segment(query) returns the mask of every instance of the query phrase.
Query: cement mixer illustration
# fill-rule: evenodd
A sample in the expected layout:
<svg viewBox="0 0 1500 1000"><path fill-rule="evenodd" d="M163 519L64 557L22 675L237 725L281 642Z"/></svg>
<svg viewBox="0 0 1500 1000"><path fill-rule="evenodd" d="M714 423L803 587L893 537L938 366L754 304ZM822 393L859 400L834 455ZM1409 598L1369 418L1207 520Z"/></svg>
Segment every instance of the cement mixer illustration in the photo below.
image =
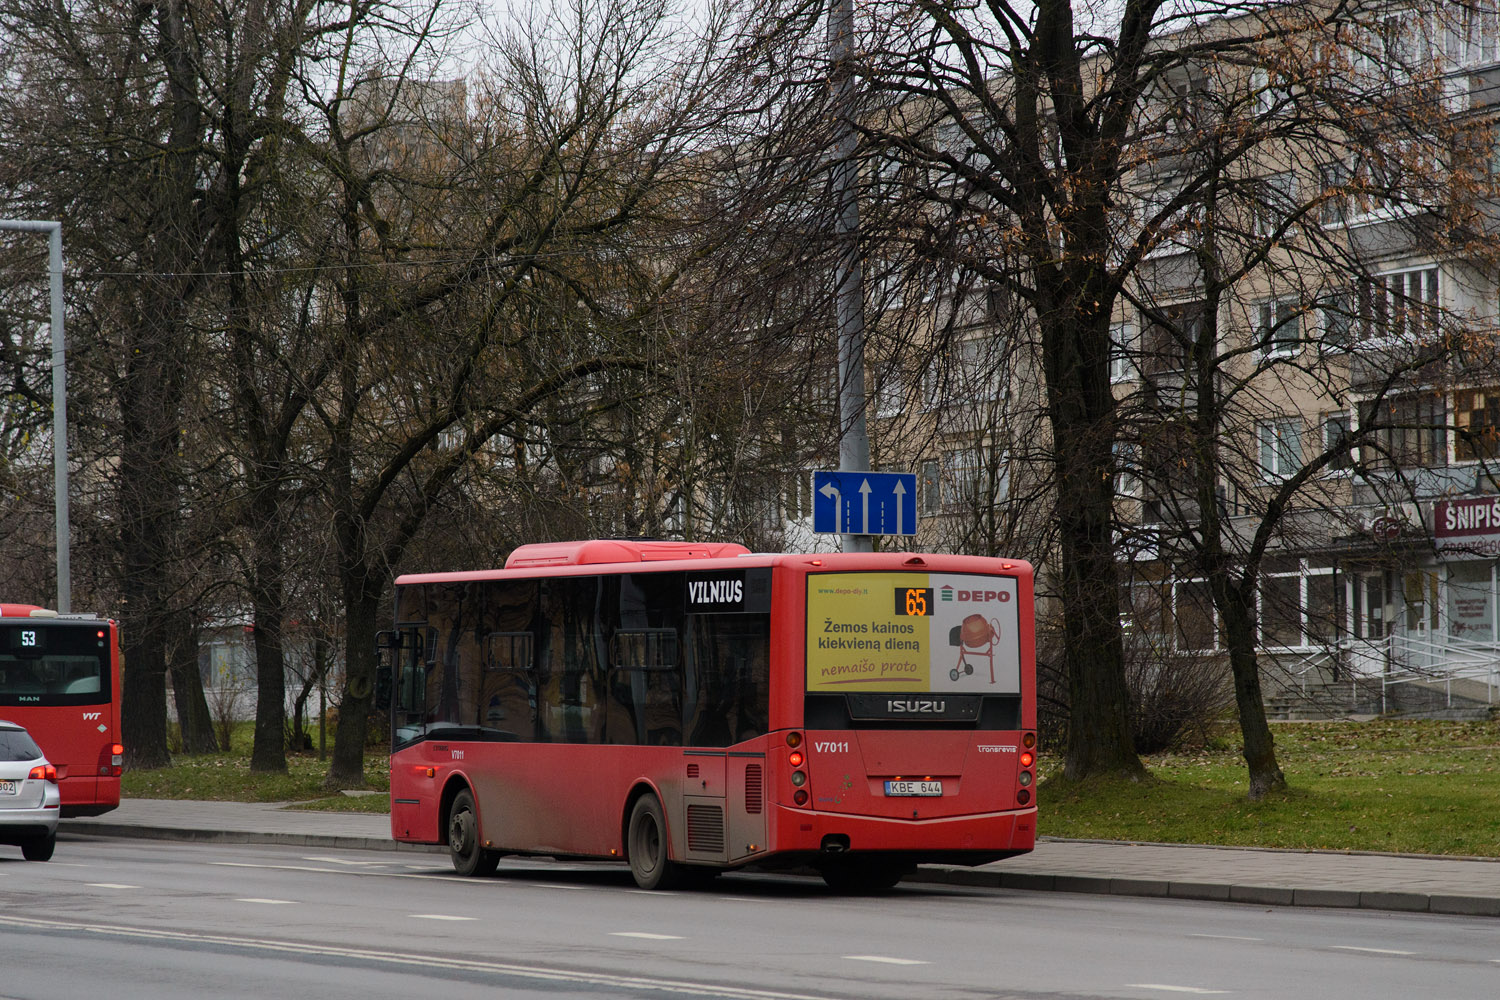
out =
<svg viewBox="0 0 1500 1000"><path fill-rule="evenodd" d="M994 667L995 645L1000 637L1000 627L997 621L976 613L968 615L961 624L951 627L949 635L949 645L959 647L958 664L950 670L950 680L957 681L961 675L973 675L974 669L968 658L985 658L989 666L991 684L995 684Z"/></svg>

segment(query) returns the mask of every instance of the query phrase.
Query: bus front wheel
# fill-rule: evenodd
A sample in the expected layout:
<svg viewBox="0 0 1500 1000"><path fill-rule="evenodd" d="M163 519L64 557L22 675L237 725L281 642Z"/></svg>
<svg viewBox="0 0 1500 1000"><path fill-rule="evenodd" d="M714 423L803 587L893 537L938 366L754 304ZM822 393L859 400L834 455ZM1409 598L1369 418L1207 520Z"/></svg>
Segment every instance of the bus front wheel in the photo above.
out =
<svg viewBox="0 0 1500 1000"><path fill-rule="evenodd" d="M646 794L637 800L632 810L628 825L627 852L632 875L640 888L649 890L671 888L685 881L683 867L669 858L669 844L663 811L659 801L654 795Z"/></svg>
<svg viewBox="0 0 1500 1000"><path fill-rule="evenodd" d="M493 874L497 867L500 856L499 852L485 849L479 843L479 828L473 795L467 788L457 794L450 809L448 825L448 844L453 865L458 874L466 876L483 876Z"/></svg>

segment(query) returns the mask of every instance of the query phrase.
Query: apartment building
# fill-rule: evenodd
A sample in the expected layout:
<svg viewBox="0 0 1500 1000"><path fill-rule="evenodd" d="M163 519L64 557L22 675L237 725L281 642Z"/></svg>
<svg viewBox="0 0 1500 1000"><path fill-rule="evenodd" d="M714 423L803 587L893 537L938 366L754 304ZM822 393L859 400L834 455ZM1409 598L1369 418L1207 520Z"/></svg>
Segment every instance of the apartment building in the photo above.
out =
<svg viewBox="0 0 1500 1000"><path fill-rule="evenodd" d="M1116 537L1122 574L1122 622L1158 655L1220 655L1226 641L1203 575L1207 503L1233 559L1254 559L1257 651L1273 687L1316 692L1365 709L1424 703L1494 703L1500 688L1500 249L1496 221L1496 110L1500 108L1500 3L1366 3L1351 21L1330 32L1312 3L1269 5L1254 16L1188 27L1204 58L1174 54L1145 97L1116 193L1118 255L1131 259L1110 317L1110 379L1117 409ZM1015 552L1048 564L1051 459L1042 368L1025 298L958 268L916 290L876 267L867 289L875 349L868 363L876 467L918 472L922 521L914 547ZM975 131L934 125L931 144L966 141ZM793 520L788 538L828 545ZM1226 60L1214 39L1248 39ZM1196 462L1211 449L1211 483ZM881 354L882 324L897 347Z"/></svg>

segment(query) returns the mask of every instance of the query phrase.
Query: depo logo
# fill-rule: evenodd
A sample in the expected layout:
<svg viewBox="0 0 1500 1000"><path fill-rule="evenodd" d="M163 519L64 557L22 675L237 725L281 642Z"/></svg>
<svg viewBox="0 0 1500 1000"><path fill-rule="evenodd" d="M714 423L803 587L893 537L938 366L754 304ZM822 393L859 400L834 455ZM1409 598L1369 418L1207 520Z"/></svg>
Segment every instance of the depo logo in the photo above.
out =
<svg viewBox="0 0 1500 1000"><path fill-rule="evenodd" d="M939 601L945 603L987 603L996 601L1007 603L1011 601L1012 595L1007 591L958 589L945 584L939 591Z"/></svg>

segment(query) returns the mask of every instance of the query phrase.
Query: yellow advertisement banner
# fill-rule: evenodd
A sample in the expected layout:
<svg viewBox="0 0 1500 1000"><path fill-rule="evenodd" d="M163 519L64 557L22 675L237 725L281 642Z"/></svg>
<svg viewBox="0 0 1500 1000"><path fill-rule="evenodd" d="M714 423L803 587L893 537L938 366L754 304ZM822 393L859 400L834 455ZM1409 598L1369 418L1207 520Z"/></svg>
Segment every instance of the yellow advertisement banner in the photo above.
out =
<svg viewBox="0 0 1500 1000"><path fill-rule="evenodd" d="M1017 623L1017 582L1011 577L887 572L822 574L808 576L806 682L808 692L883 691L1010 693L1019 691L1019 653Z"/></svg>

